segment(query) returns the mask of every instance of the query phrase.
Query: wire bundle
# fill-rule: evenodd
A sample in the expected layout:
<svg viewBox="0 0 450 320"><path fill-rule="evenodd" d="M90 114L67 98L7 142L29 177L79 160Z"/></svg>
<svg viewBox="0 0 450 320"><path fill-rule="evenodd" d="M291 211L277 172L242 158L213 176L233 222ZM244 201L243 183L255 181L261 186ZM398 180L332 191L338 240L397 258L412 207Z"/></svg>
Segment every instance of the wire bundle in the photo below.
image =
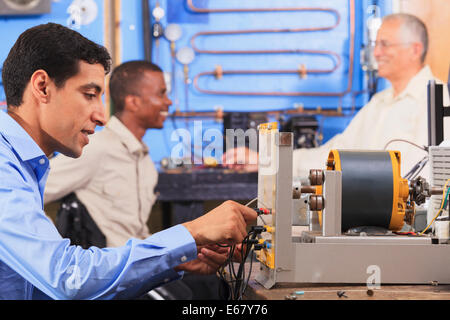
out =
<svg viewBox="0 0 450 320"><path fill-rule="evenodd" d="M414 166L403 178L410 180L414 179L422 170L427 163L428 161L428 155L423 158L416 164ZM428 152L428 147L426 146L421 146L417 144L407 140L403 139L393 139L386 143L386 144L383 149L386 150L386 149L390 143L395 142L404 142L412 145L426 152Z"/></svg>
<svg viewBox="0 0 450 320"><path fill-rule="evenodd" d="M429 158L430 157L426 156L423 158L417 163L414 166L403 178L405 179L412 180L416 178L417 176L422 170L427 163Z"/></svg>
<svg viewBox="0 0 450 320"><path fill-rule="evenodd" d="M436 219L438 217L439 217L442 212L443 208L444 208L447 206L447 202L450 191L450 187L447 187L447 186L450 181L448 178L444 186L443 191L441 203L440 207L438 211L434 217L425 229L421 232L418 234L420 235L424 234L429 228Z"/></svg>
<svg viewBox="0 0 450 320"><path fill-rule="evenodd" d="M230 300L241 300L246 289L250 278L254 256L254 244L258 243L257 236L261 233L263 229L257 226L252 228L244 239L239 249L236 245L228 246L230 247L228 258L225 264L218 270L219 276L228 286ZM234 262L233 260L236 250L240 250L240 260L237 267ZM245 267L245 263L250 255L250 264L248 272ZM228 265L228 280L226 269Z"/></svg>
<svg viewBox="0 0 450 320"><path fill-rule="evenodd" d="M246 289L250 278L254 256L255 245L260 241L256 238L266 229L261 226L252 226L246 237L243 240L239 247L236 245L226 246L224 247L229 247L229 252L227 260L218 270L218 276L228 285L229 293L229 300L241 300ZM268 214L272 212L267 209L260 209L254 208L260 218L262 214ZM236 250L240 250L240 260L236 268L235 263L233 260ZM245 266L246 261L250 255L250 265L247 273ZM259 198L254 198L244 206L249 206ZM225 270L228 266L228 272ZM223 247L223 245L218 245Z"/></svg>

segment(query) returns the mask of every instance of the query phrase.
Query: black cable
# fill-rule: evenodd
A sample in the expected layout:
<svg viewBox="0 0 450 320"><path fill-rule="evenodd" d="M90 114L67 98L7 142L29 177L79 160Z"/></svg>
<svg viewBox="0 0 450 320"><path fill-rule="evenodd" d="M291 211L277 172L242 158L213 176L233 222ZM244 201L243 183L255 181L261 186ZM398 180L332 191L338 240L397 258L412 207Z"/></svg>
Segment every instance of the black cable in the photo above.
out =
<svg viewBox="0 0 450 320"><path fill-rule="evenodd" d="M242 299L250 279L252 266L253 265L254 245L257 244L260 249L262 245L259 244L258 237L261 233L267 231L265 227L257 225L252 227L241 243L240 251L241 255L241 259L236 273L236 270L233 261L235 250L240 250L234 245L225 245L217 244L221 247L229 247L228 257L224 264L218 269L219 278L225 282L229 291L229 298L232 300L240 300ZM246 274L245 265L249 255L251 256L250 267L248 274ZM229 280L225 276L225 269L228 264ZM259 209L255 209L256 212Z"/></svg>
<svg viewBox="0 0 450 320"><path fill-rule="evenodd" d="M241 300L244 293L248 285L252 270L253 258L254 251L252 248L251 253L250 264L249 268L249 272L247 278L247 279L241 293L240 300Z"/></svg>
<svg viewBox="0 0 450 320"><path fill-rule="evenodd" d="M428 161L428 159L425 160L427 161L422 162L422 163L419 168L411 178L411 179L415 179L417 176L423 169Z"/></svg>
<svg viewBox="0 0 450 320"><path fill-rule="evenodd" d="M424 167L428 161L428 156L426 156L423 158L413 166L409 172L402 178L406 179L412 179L419 174Z"/></svg>
<svg viewBox="0 0 450 320"><path fill-rule="evenodd" d="M234 290L234 295L239 301L242 297L246 287L245 282L245 262L253 246L255 240L258 234L252 230L248 234L242 243L241 252L241 261L239 267ZM244 251L244 244L245 246L245 254Z"/></svg>

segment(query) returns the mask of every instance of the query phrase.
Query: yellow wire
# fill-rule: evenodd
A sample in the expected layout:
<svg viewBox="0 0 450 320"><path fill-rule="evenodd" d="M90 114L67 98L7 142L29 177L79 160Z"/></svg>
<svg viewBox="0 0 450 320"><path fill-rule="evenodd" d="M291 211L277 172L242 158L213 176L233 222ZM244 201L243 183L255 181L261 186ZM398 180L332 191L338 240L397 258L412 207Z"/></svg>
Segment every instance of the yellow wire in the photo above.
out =
<svg viewBox="0 0 450 320"><path fill-rule="evenodd" d="M428 229L435 220L439 215L443 209L443 204L444 206L446 192L448 183L449 183L450 179L447 179L446 183L445 184L443 189L443 193L440 207L437 213L432 220L428 225L419 235L421 235L428 230Z"/></svg>

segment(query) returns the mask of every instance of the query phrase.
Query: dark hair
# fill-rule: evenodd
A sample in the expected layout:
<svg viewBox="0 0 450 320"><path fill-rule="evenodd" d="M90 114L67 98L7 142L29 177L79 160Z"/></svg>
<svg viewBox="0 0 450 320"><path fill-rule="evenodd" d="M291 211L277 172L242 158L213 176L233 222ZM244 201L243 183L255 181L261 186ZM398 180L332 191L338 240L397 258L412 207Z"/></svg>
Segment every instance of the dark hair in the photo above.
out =
<svg viewBox="0 0 450 320"><path fill-rule="evenodd" d="M75 75L79 72L79 61L82 60L90 64L101 64L104 68L106 74L110 71L111 62L111 58L106 48L91 41L75 31L61 25L53 23L47 23L30 28L21 34L10 51L3 65L2 78L8 106L20 106L23 102L23 95L26 87L32 75L35 71L40 69L45 70L58 88L63 87L66 80Z"/></svg>
<svg viewBox="0 0 450 320"><path fill-rule="evenodd" d="M161 68L155 64L144 60L135 60L126 62L114 68L110 77L109 84L109 92L111 100L113 106L114 114L123 112L124 107L124 103L126 95L139 95L138 86L144 71L162 72Z"/></svg>

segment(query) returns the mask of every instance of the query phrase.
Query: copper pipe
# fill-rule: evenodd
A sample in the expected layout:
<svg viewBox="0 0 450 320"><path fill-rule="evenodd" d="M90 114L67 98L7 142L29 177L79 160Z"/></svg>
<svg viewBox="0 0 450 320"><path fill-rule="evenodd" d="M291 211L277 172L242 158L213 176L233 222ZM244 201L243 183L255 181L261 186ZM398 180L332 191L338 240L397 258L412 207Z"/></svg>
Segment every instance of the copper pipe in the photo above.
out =
<svg viewBox="0 0 450 320"><path fill-rule="evenodd" d="M262 50L241 50L237 51L227 50L214 50L204 50L202 51L197 49L199 53L220 54L279 54L286 53L291 54L296 53L333 56L336 60L333 60L334 64L333 68L327 69L304 69L303 73L313 73L318 74L331 73L338 69L341 64L341 60L340 56L336 53L332 51L322 50L298 49L284 49ZM277 73L281 74L296 73L302 74L301 70L279 70L257 71L242 70L232 71L221 71L220 76L224 74L240 74ZM202 76L209 75L213 75L217 77L216 71L212 72L205 72L197 74L194 79Z"/></svg>
<svg viewBox="0 0 450 320"><path fill-rule="evenodd" d="M287 53L297 52L297 50L206 50L198 49L195 43L196 38L200 36L227 35L243 34L262 33L285 33L289 32L293 33L300 32L325 31L336 28L340 22L340 16L337 10L330 8L307 8L299 7L297 8L270 8L259 10L261 9L241 9L244 11L319 11L323 12L326 11L334 13L336 17L336 21L334 25L321 27L303 28L294 28L272 29L258 29L242 30L220 31L205 31L194 34L191 38L190 42L193 49L197 53L220 54L244 54L267 53L280 53L289 52ZM234 11L239 9L230 9ZM204 11L208 13L212 11ZM241 10L236 12L242 12Z"/></svg>
<svg viewBox="0 0 450 320"><path fill-rule="evenodd" d="M319 31L330 30L336 28L340 21L340 16L338 11L330 8L291 8L292 10L325 11L329 11L334 13L337 18L335 24L331 26L310 28L303 28L267 29L240 30L226 31L209 31L199 32L190 38L191 46L195 52L207 54L269 54L292 53L320 54L331 55L335 56L338 62L333 70L337 68L340 64L340 59L339 55L331 51L299 49L283 49L261 50L207 50L198 48L195 43L196 38L200 36L225 35L259 33L277 33L296 32ZM253 11L257 9L249 9ZM269 12L271 9L267 9Z"/></svg>
<svg viewBox="0 0 450 320"><path fill-rule="evenodd" d="M266 96L327 96L342 97L351 91L352 86L354 54L355 19L355 15L354 0L349 0L349 12L350 20L349 27L350 31L349 52L349 66L347 86L346 90L341 92L255 92L233 91L208 90L200 88L198 84L198 77L215 75L215 72L203 72L196 75L193 80L194 87L200 92L205 94L228 95ZM298 70L264 70L260 71L248 70L226 70L221 72L223 75L228 74L287 74L298 73ZM321 70L307 69L306 73L320 73L331 72L328 70Z"/></svg>
<svg viewBox="0 0 450 320"><path fill-rule="evenodd" d="M284 7L270 8L236 8L218 9L200 8L193 5L193 0L187 0L187 5L190 10L197 13L220 13L243 12L274 12L279 11L277 12L288 11L332 11L334 12L335 10L327 8L318 8L296 7L288 7L282 8Z"/></svg>
<svg viewBox="0 0 450 320"><path fill-rule="evenodd" d="M294 109L275 111L265 111L266 114L271 115L278 115L282 114L295 115L314 115L333 116L344 116L344 115L341 108L333 109L318 109L320 108L314 109L306 109L300 108L298 109Z"/></svg>
<svg viewBox="0 0 450 320"><path fill-rule="evenodd" d="M331 109L309 109L298 108L298 109L278 110L266 111L262 111L266 114L271 115L289 114L290 115L313 115L336 116L343 116L342 110L339 108L335 110ZM208 118L223 119L224 114L224 110L218 110L214 112L207 111L203 112L199 111L195 112L187 112L175 111L168 116L170 117L189 118L198 117L203 118L201 117Z"/></svg>
<svg viewBox="0 0 450 320"><path fill-rule="evenodd" d="M191 38L190 42L192 47L194 51L198 53L211 54L251 54L274 53L287 53L310 52L314 52L314 50L305 50L295 49L291 50L287 49L283 50L210 50L200 49L196 46L195 41L197 37L202 36L227 35L241 34L260 33L287 33L314 31L325 30L329 30L335 28L339 22L339 20L336 24L330 27L316 28L285 29L265 29L224 31L205 31L194 34Z"/></svg>
<svg viewBox="0 0 450 320"><path fill-rule="evenodd" d="M215 118L217 117L217 112L187 112L175 111L170 114L167 116L172 117L189 118L196 117Z"/></svg>

